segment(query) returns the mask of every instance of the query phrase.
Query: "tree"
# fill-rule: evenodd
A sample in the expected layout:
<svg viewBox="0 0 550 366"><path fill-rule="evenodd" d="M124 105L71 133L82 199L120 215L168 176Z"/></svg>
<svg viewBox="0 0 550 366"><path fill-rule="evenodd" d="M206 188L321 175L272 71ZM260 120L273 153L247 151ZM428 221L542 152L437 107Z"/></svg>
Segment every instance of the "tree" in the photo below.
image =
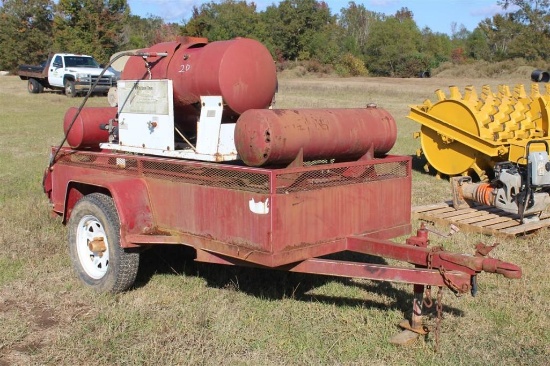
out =
<svg viewBox="0 0 550 366"><path fill-rule="evenodd" d="M193 7L193 14L190 20L183 25L183 33L187 35L205 37L212 41L231 39L237 37L241 37L258 38L258 30L259 16L256 12L256 6L253 2L249 4L245 1L228 0L224 0L219 4L212 2L201 5L200 8Z"/></svg>
<svg viewBox="0 0 550 366"><path fill-rule="evenodd" d="M180 31L179 25L175 24L165 24L164 20L160 17L151 15L147 18L141 18L140 16L130 15L127 20L122 33L120 48L123 49L136 49L149 47L156 43L173 40Z"/></svg>
<svg viewBox="0 0 550 366"><path fill-rule="evenodd" d="M5 70L13 70L21 63L37 64L45 60L51 47L52 41L52 32L53 2L50 0L4 0L3 5L0 9L0 51L0 69Z"/></svg>
<svg viewBox="0 0 550 366"><path fill-rule="evenodd" d="M336 17L330 14L330 10L325 2L318 2L315 0L282 0L278 6L272 5L267 8L261 15L261 20L265 25L267 32L266 39L267 43L271 46L274 53L286 60L306 60L311 58L318 59L323 56L323 52L311 46L313 44L319 44L319 37L325 37L325 43L334 43L336 40L332 37L330 33L336 23ZM323 44L328 48L332 48L336 45Z"/></svg>
<svg viewBox="0 0 550 366"><path fill-rule="evenodd" d="M421 31L422 35L422 42L419 51L429 59L428 70L437 67L441 63L449 60L452 48L451 38L447 34L435 32L437 33L431 32L431 29L426 27Z"/></svg>
<svg viewBox="0 0 550 366"><path fill-rule="evenodd" d="M542 33L550 31L550 0L501 0L496 3L506 10L515 7L518 9L512 13L517 22L531 26L534 31L538 33Z"/></svg>
<svg viewBox="0 0 550 366"><path fill-rule="evenodd" d="M92 54L99 62L107 62L112 54L118 51L119 45L123 43L124 39L123 35L124 25L128 18L130 10L126 0L59 0L54 19L54 47L61 52L70 52Z"/></svg>
<svg viewBox="0 0 550 366"><path fill-rule="evenodd" d="M502 15L498 14L491 19L487 18L480 23L478 27L480 31L484 34L487 40L488 46L491 51L491 55L488 60L493 59L497 61L503 60L511 57L510 48L518 34L522 32L523 26L515 21L513 15L509 14Z"/></svg>
<svg viewBox="0 0 550 366"><path fill-rule="evenodd" d="M387 17L389 18L375 24L372 29L366 48L367 52L365 56L368 68L371 73L379 75L394 76L414 76L419 72L428 68L429 64L429 60L419 52L422 42L422 36L414 20L408 19L401 21L395 17Z"/></svg>
<svg viewBox="0 0 550 366"><path fill-rule="evenodd" d="M358 5L353 1L349 3L347 8L342 8L338 20L338 24L343 28L345 36L345 44L346 50L357 56L365 53L365 47L374 23L382 20L384 15L367 10L363 4Z"/></svg>
<svg viewBox="0 0 550 366"><path fill-rule="evenodd" d="M550 0L503 0L496 3L509 12L505 14L497 14L490 19L486 19L479 24L479 28L486 38L489 47L492 53L487 59L503 60L504 59L520 57L532 61L548 59L550 55Z"/></svg>
<svg viewBox="0 0 550 366"><path fill-rule="evenodd" d="M508 14L510 18L517 25L515 34L510 45L510 57L524 57L530 60L547 59L550 55L550 0L502 0L497 3L505 9L509 9L513 6L517 9Z"/></svg>
<svg viewBox="0 0 550 366"><path fill-rule="evenodd" d="M491 60L492 57L487 37L487 35L478 27L472 32L466 40L466 48L468 57L469 57L475 60Z"/></svg>
<svg viewBox="0 0 550 366"><path fill-rule="evenodd" d="M396 12L395 17L399 22L402 22L406 20L413 20L414 16L413 12L411 11L406 7L402 7L401 9Z"/></svg>

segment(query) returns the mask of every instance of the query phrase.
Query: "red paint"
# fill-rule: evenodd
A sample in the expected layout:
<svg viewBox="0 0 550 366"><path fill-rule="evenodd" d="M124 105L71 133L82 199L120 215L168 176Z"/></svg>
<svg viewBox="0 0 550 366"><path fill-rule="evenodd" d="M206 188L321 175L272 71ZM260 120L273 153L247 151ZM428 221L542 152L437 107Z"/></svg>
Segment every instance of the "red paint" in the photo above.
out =
<svg viewBox="0 0 550 366"><path fill-rule="evenodd" d="M362 109L327 109L265 110L255 109L247 110L238 119L235 131L235 144L240 157L248 166L260 166L274 164L290 163L303 151L303 160L333 159L337 161L358 159L368 153L381 155L390 151L397 139L397 130L395 120L388 112L380 108L366 108Z"/></svg>
<svg viewBox="0 0 550 366"><path fill-rule="evenodd" d="M139 243L144 244L153 229L161 230L183 239L179 242L233 256L267 266L279 266L316 256L338 252L345 248L345 238L350 235L368 233L376 237L388 238L408 233L410 229L410 199L411 183L410 158L389 156L383 159L284 169L269 169L115 153L76 151L64 148L60 153L53 172L53 200L59 212L63 211L66 188L70 182L105 188L110 191L115 200L125 234L142 235ZM251 202L268 202L269 212L265 214L253 213L250 208ZM372 171L378 174L358 174Z"/></svg>
<svg viewBox="0 0 550 366"><path fill-rule="evenodd" d="M158 44L141 51L148 52L168 52L168 57L148 57L152 79L172 79L174 87L174 106L177 120L184 119L196 121L189 117L197 116L199 109L190 105L200 102L200 96L213 96L220 95L229 110L237 114L253 108L265 108L269 106L273 98L277 84L275 64L267 48L257 41L245 38L238 38L231 40L208 43L205 38L192 38L182 37L178 41ZM130 57L122 74L122 79L127 80L150 79L142 57Z"/></svg>
<svg viewBox="0 0 550 366"><path fill-rule="evenodd" d="M415 293L423 294L424 285L439 286L445 286L446 284L438 270L432 270L421 268L406 268L360 262L345 261L311 258L297 263L276 267L274 269L293 272L328 275L342 277L349 277L373 280L380 280L397 282L415 284ZM227 265L250 266L250 263L229 257L225 257L218 254L209 252L202 250L198 250L196 260L200 262L214 263ZM470 289L471 279L469 275L459 272L449 272L448 278L461 289Z"/></svg>
<svg viewBox="0 0 550 366"><path fill-rule="evenodd" d="M348 238L348 250L395 259L422 266L428 266L427 258L431 255L431 266L434 268L443 268L447 271L458 271L472 275L482 271L501 274L508 278L521 278L521 269L517 266L492 258L487 258L447 252L442 250L434 251L428 248L419 247L394 243L390 241L381 240L365 237L352 236Z"/></svg>
<svg viewBox="0 0 550 366"><path fill-rule="evenodd" d="M521 268L495 259L463 255L425 248L429 240L427 230L421 229L403 245L386 240L410 232L411 161L409 157L388 156L380 159L305 167L270 169L103 152L85 152L62 148L51 173L51 200L55 212L67 218L78 197L94 191L108 191L114 199L121 222L121 245L126 248L160 244L185 244L197 249L197 260L218 263L267 267L289 271L437 286L445 285L460 293L470 291L472 277L482 271L502 274L508 278L521 278ZM417 266L409 268L395 267L369 263L320 259L320 256L348 251L404 261ZM250 207L251 203L268 202L269 212L255 213ZM68 187L73 187L68 195Z"/></svg>
<svg viewBox="0 0 550 366"><path fill-rule="evenodd" d="M86 148L99 149L99 143L108 142L109 134L107 130L100 128L100 125L109 123L109 120L115 118L117 111L117 107L91 107L83 108L78 116L72 125L68 134L67 132L78 110L76 107L70 107L65 115L63 125L65 133L67 137L67 143L73 148L77 148L82 149Z"/></svg>

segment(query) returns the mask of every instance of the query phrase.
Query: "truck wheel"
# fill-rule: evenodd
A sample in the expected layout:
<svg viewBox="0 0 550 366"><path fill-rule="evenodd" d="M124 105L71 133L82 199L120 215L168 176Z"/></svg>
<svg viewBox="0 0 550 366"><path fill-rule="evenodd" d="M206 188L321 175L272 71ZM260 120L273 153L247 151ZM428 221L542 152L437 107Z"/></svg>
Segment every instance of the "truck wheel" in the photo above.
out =
<svg viewBox="0 0 550 366"><path fill-rule="evenodd" d="M28 81L28 92L33 94L38 93L40 92L40 88L41 84L35 79L33 78L29 78Z"/></svg>
<svg viewBox="0 0 550 366"><path fill-rule="evenodd" d="M137 274L139 261L139 253L126 250L120 246L120 226L119 217L113 199L105 194L93 193L79 200L72 211L68 226L68 241L71 260L78 276L85 284L100 292L106 292L115 293L123 291L133 285Z"/></svg>
<svg viewBox="0 0 550 366"><path fill-rule="evenodd" d="M74 81L68 79L64 81L65 93L68 97L75 97L76 95L76 91Z"/></svg>

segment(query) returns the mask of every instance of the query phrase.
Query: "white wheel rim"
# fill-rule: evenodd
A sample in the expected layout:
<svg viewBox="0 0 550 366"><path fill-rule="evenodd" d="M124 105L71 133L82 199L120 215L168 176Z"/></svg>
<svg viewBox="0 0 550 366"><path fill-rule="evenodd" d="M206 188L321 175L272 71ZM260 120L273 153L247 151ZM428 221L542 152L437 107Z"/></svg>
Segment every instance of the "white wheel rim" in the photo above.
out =
<svg viewBox="0 0 550 366"><path fill-rule="evenodd" d="M100 279L106 275L109 263L109 246L106 234L103 226L97 218L91 215L85 215L79 222L76 235L76 246L79 260L83 268L87 275L94 279ZM103 239L107 250L104 252L94 252L90 250L89 245L90 241Z"/></svg>

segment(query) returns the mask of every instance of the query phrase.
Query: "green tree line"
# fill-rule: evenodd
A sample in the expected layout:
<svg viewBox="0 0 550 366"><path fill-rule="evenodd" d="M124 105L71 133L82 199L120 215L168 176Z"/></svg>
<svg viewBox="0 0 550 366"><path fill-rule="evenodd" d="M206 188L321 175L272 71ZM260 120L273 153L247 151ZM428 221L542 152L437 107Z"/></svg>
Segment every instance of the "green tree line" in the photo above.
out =
<svg viewBox="0 0 550 366"><path fill-rule="evenodd" d="M161 18L153 16L143 18L132 14L126 0L60 0L56 3L51 0L0 0L0 70L15 70L19 63L41 63L50 52L70 52L91 54L101 62L106 62L113 53L121 50L147 47L155 43L173 40L180 35L207 37L211 41L242 37L254 38L265 44L281 69L298 60L311 71L334 71L342 75L416 76L420 72L433 69L443 62L464 63L479 60L494 62L523 57L527 62L548 61L550 50L550 0L497 0L496 4L507 11L484 20L471 32L462 25L453 24L451 35L435 32L428 28L420 29L414 19L414 14L407 8L402 8L393 15L386 15L368 10L365 5L352 1L337 14L333 14L324 1L310 0L283 0L259 12L254 2L227 0L206 3L193 9L191 17L180 24L164 22Z"/></svg>

